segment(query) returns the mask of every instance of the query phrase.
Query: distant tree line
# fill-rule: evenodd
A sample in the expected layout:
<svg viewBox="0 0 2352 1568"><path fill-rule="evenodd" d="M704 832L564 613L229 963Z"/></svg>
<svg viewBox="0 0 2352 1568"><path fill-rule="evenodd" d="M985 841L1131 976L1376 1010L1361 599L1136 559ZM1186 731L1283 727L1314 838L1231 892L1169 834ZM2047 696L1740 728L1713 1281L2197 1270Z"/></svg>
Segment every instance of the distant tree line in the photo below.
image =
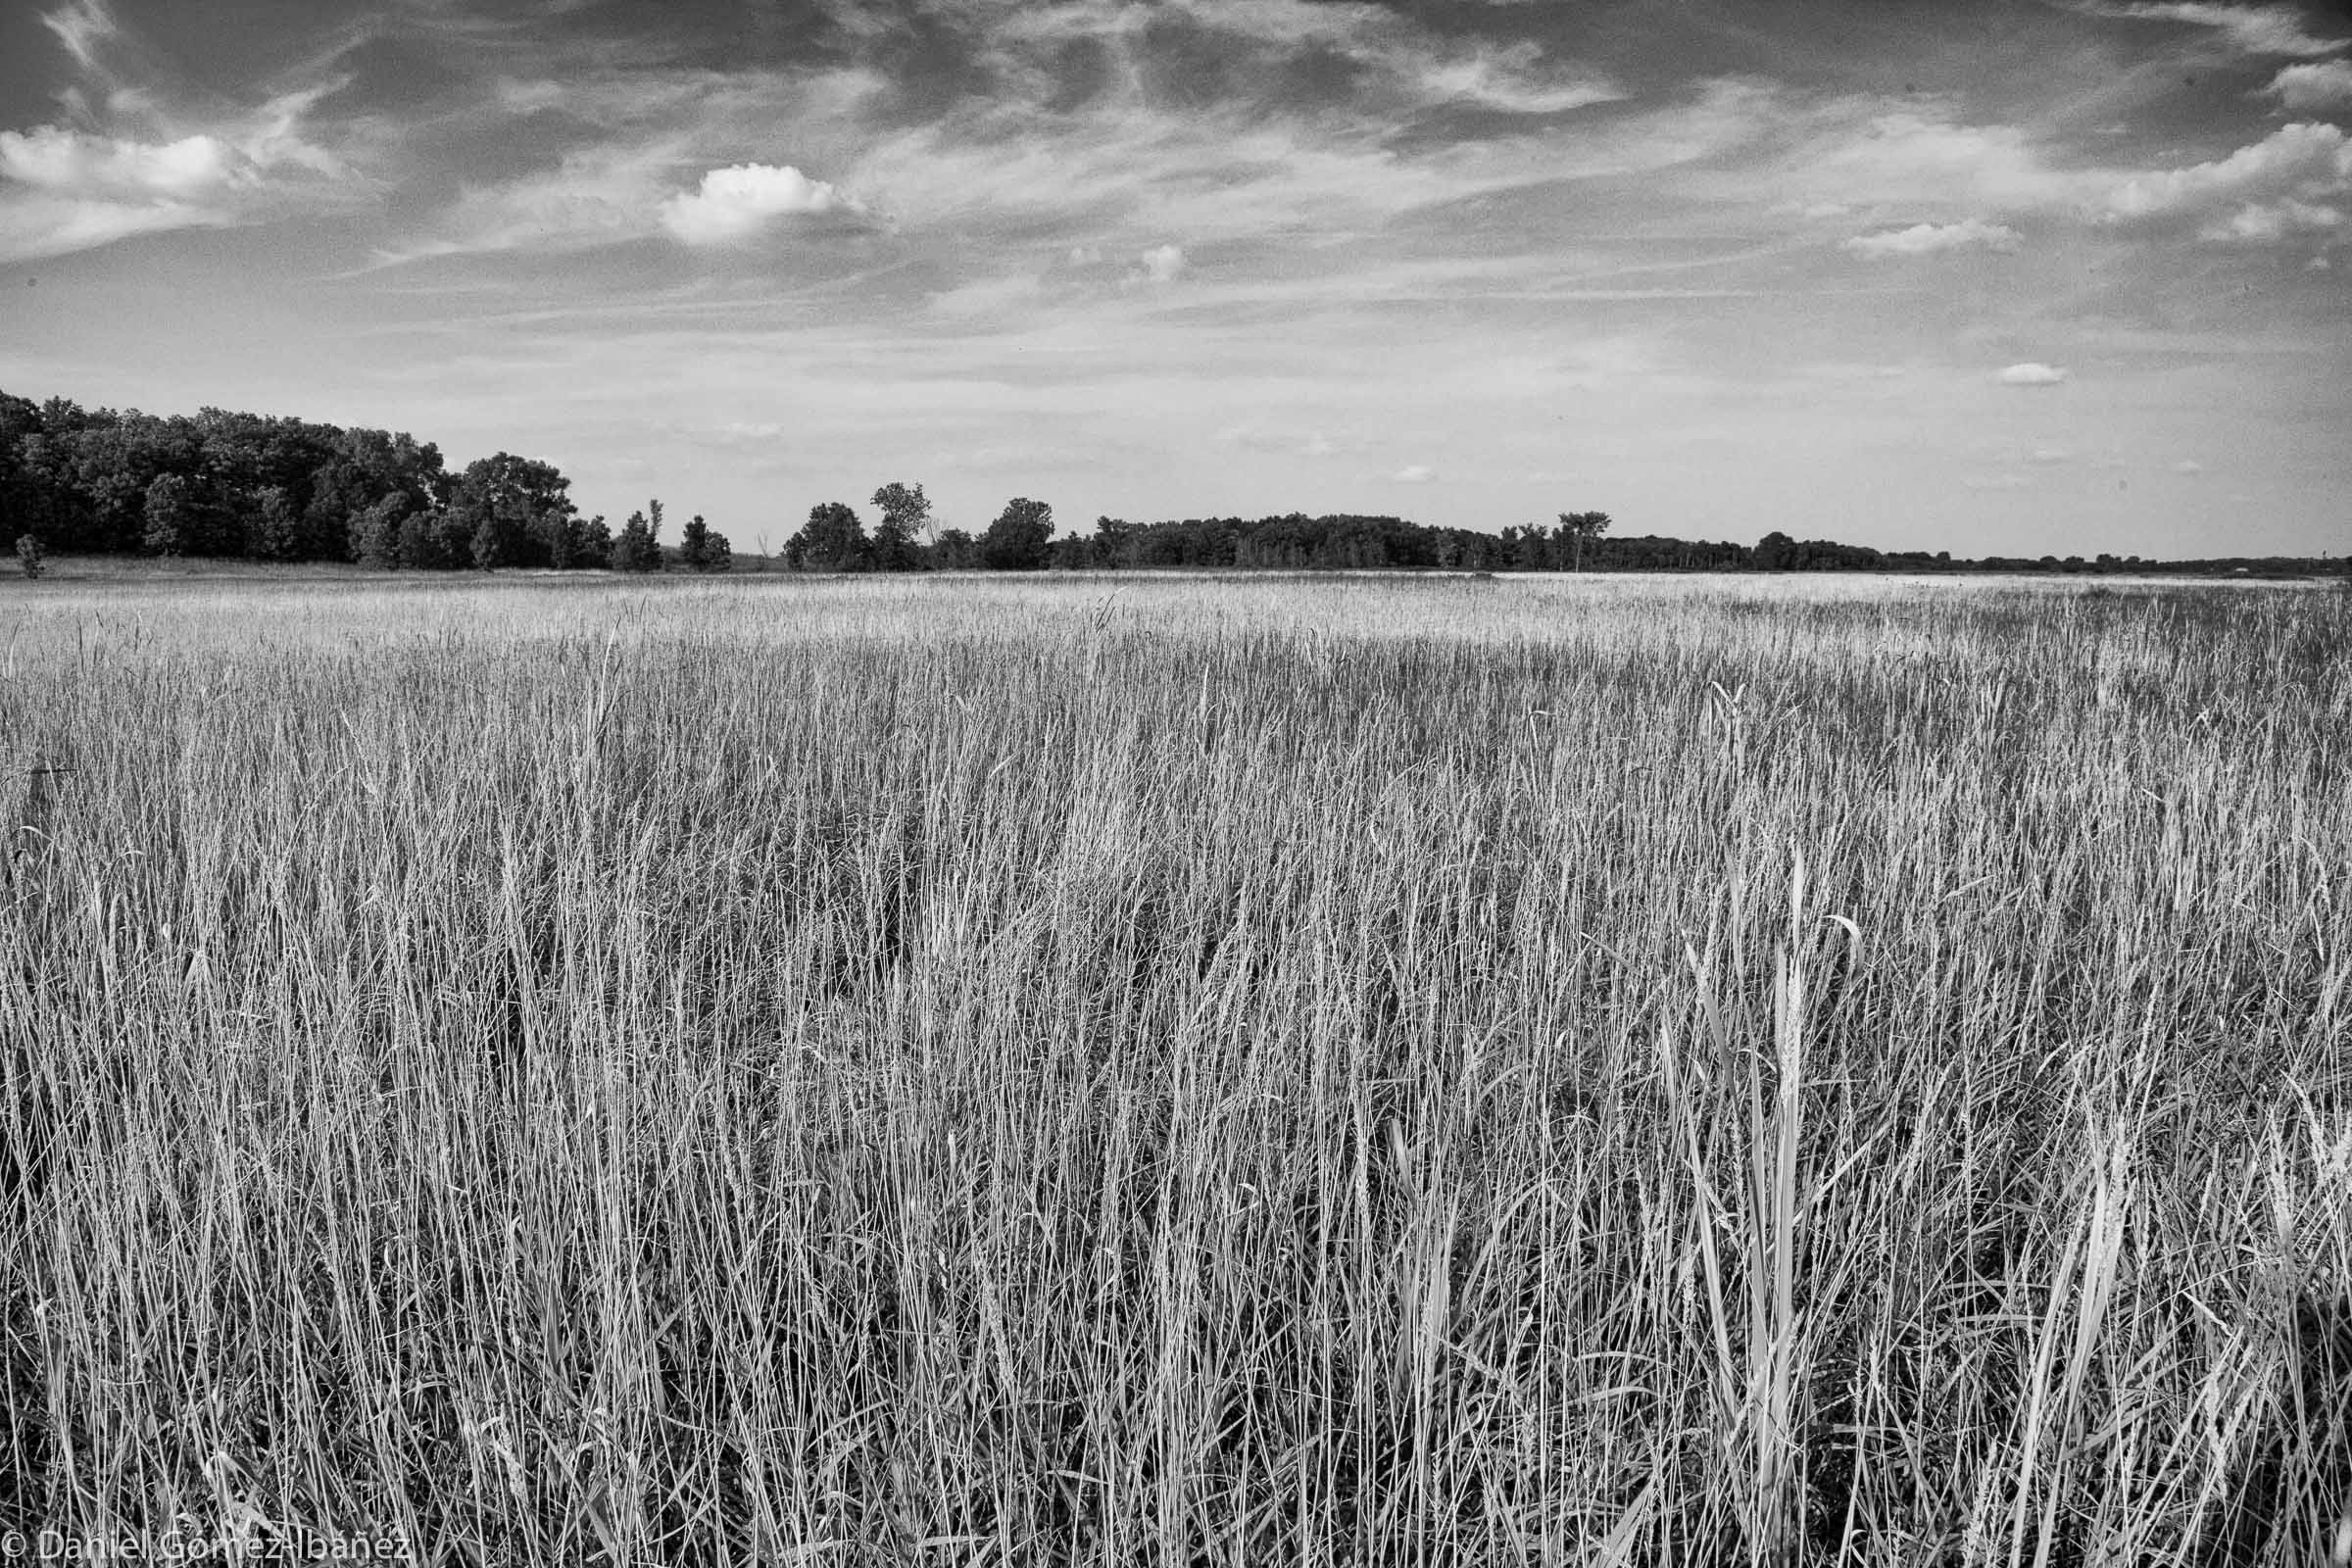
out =
<svg viewBox="0 0 2352 1568"><path fill-rule="evenodd" d="M437 447L407 435L207 409L192 416L84 408L62 398L39 404L0 391L0 547L35 563L43 552L240 558L281 562L333 561L386 568L444 569L521 567L652 571L669 565L724 570L732 564L729 542L697 516L674 550L662 546L660 502L612 531L602 516L583 518L568 496L569 480L550 464L502 452L450 472Z"/></svg>
<svg viewBox="0 0 2352 1568"><path fill-rule="evenodd" d="M566 479L553 465L503 452L450 472L437 447L410 435L207 409L192 416L84 408L62 398L38 404L0 392L0 552L14 550L26 575L38 575L47 553L227 557L282 562L329 561L407 569L729 570L735 563L729 540L697 515L665 546L660 501L612 529L603 516L580 517ZM872 529L848 503L820 503L784 546L783 566L814 572L1176 568L1252 570L1633 571L2161 572L2286 576L2340 571L2340 563L2303 558L2224 558L2154 563L2131 556L1955 559L1949 552L1893 552L1769 532L1756 545L1613 534L1606 512L1560 513L1555 523L1506 526L1497 533L1361 514L1195 518L1139 523L1102 515L1091 528L1056 537L1050 504L1017 496L979 533L939 525L923 487L894 481L872 493Z"/></svg>
<svg viewBox="0 0 2352 1568"><path fill-rule="evenodd" d="M1557 527L1507 527L1498 535L1472 529L1427 526L1392 516L1290 514L1253 519L1235 517L1137 523L1102 515L1090 531L1056 538L1051 505L1015 497L980 534L934 526L932 508L921 487L894 482L876 491L870 501L881 514L870 534L855 509L843 502L820 503L785 546L784 564L793 569L841 572L976 568L997 570L1200 568L1281 570L1413 568L1446 570L1574 569L1590 552L1594 563L1697 568L1741 564L1743 547L1656 539L1623 539L1600 544L1610 519L1602 513L1563 514Z"/></svg>
<svg viewBox="0 0 2352 1568"><path fill-rule="evenodd" d="M1130 569L1547 571L1737 571L2178 573L2299 576L2340 569L2336 563L2303 558L2235 558L2158 563L2128 556L1956 559L1950 552L1892 551L1768 533L1755 546L1649 535L1611 536L1607 513L1562 513L1554 525L1508 526L1495 533L1416 523L1393 516L1351 514L1200 518L1139 523L1102 515L1090 531L1054 537L1050 506L1018 497L977 537L959 528L932 528L932 510L920 487L894 482L873 495L880 518L869 535L855 509L841 501L819 505L786 546L783 564L792 569L836 572L946 569L1102 570Z"/></svg>

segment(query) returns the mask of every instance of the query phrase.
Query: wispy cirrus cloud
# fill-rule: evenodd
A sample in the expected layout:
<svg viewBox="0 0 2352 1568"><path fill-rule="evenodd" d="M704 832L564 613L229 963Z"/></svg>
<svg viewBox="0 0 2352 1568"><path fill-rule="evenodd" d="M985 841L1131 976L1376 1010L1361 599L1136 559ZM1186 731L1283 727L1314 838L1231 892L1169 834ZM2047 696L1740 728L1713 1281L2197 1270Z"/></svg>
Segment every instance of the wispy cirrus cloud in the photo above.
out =
<svg viewBox="0 0 2352 1568"><path fill-rule="evenodd" d="M1133 248L1141 220L1207 238L1379 225L1406 212L1625 160L1686 156L1687 146L1635 148L1621 130L1599 137L1564 170L1557 149L1515 140L1503 127L1621 98L1622 91L1590 70L1550 58L1534 42L1450 37L1384 5L1275 0L1174 0L1158 7L1085 0L1051 7L985 1L914 16L868 6L833 14L870 58L722 73L595 62L537 82L501 79L496 112L513 119L561 115L596 127L553 166L468 185L426 234L386 254L402 258L530 248L568 249L637 237L653 225L701 248L741 240L780 220L856 207L904 237L955 232L967 255L972 231L1054 228L1083 245ZM781 174L728 174L719 190L652 189L681 167L796 171L811 187L787 189ZM1448 135L1401 144L1420 118L1465 110L1505 118L1476 136ZM919 46L922 69L943 78L935 95L887 63Z"/></svg>
<svg viewBox="0 0 2352 1568"><path fill-rule="evenodd" d="M121 35L122 28L104 0L73 0L68 4L42 15L41 22L84 74L98 74L105 73L99 52L105 43Z"/></svg>
<svg viewBox="0 0 2352 1568"><path fill-rule="evenodd" d="M1880 228L1838 242L1848 254L1880 262L1972 248L2007 253L2023 244L2013 220L2022 219L2159 242L2271 243L2342 231L2352 200L2352 147L2342 129L2321 121L2297 121L2211 159L2152 167L2084 160L2080 146L2063 146L2023 125L1978 124L1920 110L1874 112L1868 99L1782 112L1784 122L1801 126L1778 163L1753 177L1756 189L1781 193L1783 207L1810 216L1851 217L1944 205L1975 208L1975 215Z"/></svg>
<svg viewBox="0 0 2352 1568"><path fill-rule="evenodd" d="M330 80L275 93L244 109L177 111L153 90L123 84L105 57L127 38L104 0L78 0L40 19L76 66L81 84L98 89L106 107L96 111L77 86L65 95L84 123L45 123L0 131L0 263L70 254L136 235L250 222L296 205L349 205L367 186L342 158L311 138L306 122L317 104L338 85Z"/></svg>
<svg viewBox="0 0 2352 1568"><path fill-rule="evenodd" d="M2343 50L2352 39L2319 37L2307 30L2306 19L2298 9L2288 5L2215 3L2211 0L2144 0L2140 3L2088 4L2082 8L2091 15L2128 20L2180 24L2211 29L2232 48L2246 54L2260 56L2321 57Z"/></svg>
<svg viewBox="0 0 2352 1568"><path fill-rule="evenodd" d="M1057 68L1073 45L1098 46L1104 56L1102 77L1106 90L1154 94L1213 80L1221 99L1254 99L1272 108L1302 93L1336 94L1369 111L1390 114L1456 105L1511 115L1550 115L1625 97L1625 90L1589 67L1552 58L1534 40L1500 41L1431 28L1400 8L1355 0L1170 0L1145 7L1119 0L1071 0L1049 6L995 0L966 8L975 55L996 74L1043 98L1059 83ZM1305 67L1323 66L1321 89Z"/></svg>
<svg viewBox="0 0 2352 1568"><path fill-rule="evenodd" d="M691 155L681 142L664 137L639 146L621 142L596 145L564 153L553 170L467 188L442 211L425 233L378 249L378 265L396 265L432 258L524 251L564 252L645 238L656 233L662 202L674 193L675 174Z"/></svg>
<svg viewBox="0 0 2352 1568"><path fill-rule="evenodd" d="M1973 122L1933 107L1918 108L1867 97L1787 105L1779 114L1787 145L1772 179L1794 205L1816 205L1841 212L1949 204L2001 213L2062 208L2080 201L2099 177L2061 165L2032 128L2018 123Z"/></svg>

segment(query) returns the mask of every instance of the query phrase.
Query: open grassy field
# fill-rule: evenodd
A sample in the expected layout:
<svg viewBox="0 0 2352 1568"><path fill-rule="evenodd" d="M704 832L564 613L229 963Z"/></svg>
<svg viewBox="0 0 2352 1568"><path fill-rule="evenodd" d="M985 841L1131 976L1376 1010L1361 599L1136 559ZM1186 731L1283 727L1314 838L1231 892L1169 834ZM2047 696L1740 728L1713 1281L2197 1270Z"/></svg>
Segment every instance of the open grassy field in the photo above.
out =
<svg viewBox="0 0 2352 1568"><path fill-rule="evenodd" d="M0 927L0 1523L107 1541L402 1533L419 1563L2304 1563L2352 1550L2352 601L2331 592L1729 581L772 580L724 583L60 582L0 589L0 802L12 814Z"/></svg>

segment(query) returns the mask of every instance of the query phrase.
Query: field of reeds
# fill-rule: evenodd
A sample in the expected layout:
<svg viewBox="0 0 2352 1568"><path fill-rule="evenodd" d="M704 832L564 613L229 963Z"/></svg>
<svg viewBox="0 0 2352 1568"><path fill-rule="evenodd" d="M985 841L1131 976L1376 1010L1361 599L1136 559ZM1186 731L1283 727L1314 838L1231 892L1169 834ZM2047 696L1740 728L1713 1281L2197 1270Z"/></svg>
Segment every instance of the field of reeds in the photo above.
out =
<svg viewBox="0 0 2352 1568"><path fill-rule="evenodd" d="M29 584L0 590L0 1526L89 1542L330 1543L397 1533L419 1564L2312 1563L2352 1549L2352 605L2328 591L1695 580L765 580L620 586L497 579L470 588L331 581Z"/></svg>

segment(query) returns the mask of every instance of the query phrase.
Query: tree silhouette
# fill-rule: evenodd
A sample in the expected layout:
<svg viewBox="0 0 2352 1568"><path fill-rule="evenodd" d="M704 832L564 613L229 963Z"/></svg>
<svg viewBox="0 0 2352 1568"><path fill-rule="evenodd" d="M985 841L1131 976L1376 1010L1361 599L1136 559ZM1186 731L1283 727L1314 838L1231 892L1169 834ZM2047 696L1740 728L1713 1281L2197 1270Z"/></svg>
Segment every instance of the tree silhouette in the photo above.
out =
<svg viewBox="0 0 2352 1568"><path fill-rule="evenodd" d="M916 569L920 563L916 545L931 529L932 505L920 485L908 486L896 481L878 488L870 500L883 514L872 535L871 558L875 570L902 571Z"/></svg>
<svg viewBox="0 0 2352 1568"><path fill-rule="evenodd" d="M1612 520L1606 512L1593 511L1559 514L1559 527L1573 543L1573 569L1582 572L1586 543L1607 532Z"/></svg>
<svg viewBox="0 0 2352 1568"><path fill-rule="evenodd" d="M610 557L612 569L620 571L649 572L658 569L661 560L655 534L645 514L633 512L612 544Z"/></svg>
<svg viewBox="0 0 2352 1568"><path fill-rule="evenodd" d="M1048 504L1023 498L1011 499L982 536L980 547L985 566L999 570L1032 570L1044 567L1053 531L1052 508Z"/></svg>
<svg viewBox="0 0 2352 1568"><path fill-rule="evenodd" d="M844 503L828 502L812 507L806 524L786 543L787 564L800 568L823 571L857 571L868 565L869 545L860 520L853 509Z"/></svg>

